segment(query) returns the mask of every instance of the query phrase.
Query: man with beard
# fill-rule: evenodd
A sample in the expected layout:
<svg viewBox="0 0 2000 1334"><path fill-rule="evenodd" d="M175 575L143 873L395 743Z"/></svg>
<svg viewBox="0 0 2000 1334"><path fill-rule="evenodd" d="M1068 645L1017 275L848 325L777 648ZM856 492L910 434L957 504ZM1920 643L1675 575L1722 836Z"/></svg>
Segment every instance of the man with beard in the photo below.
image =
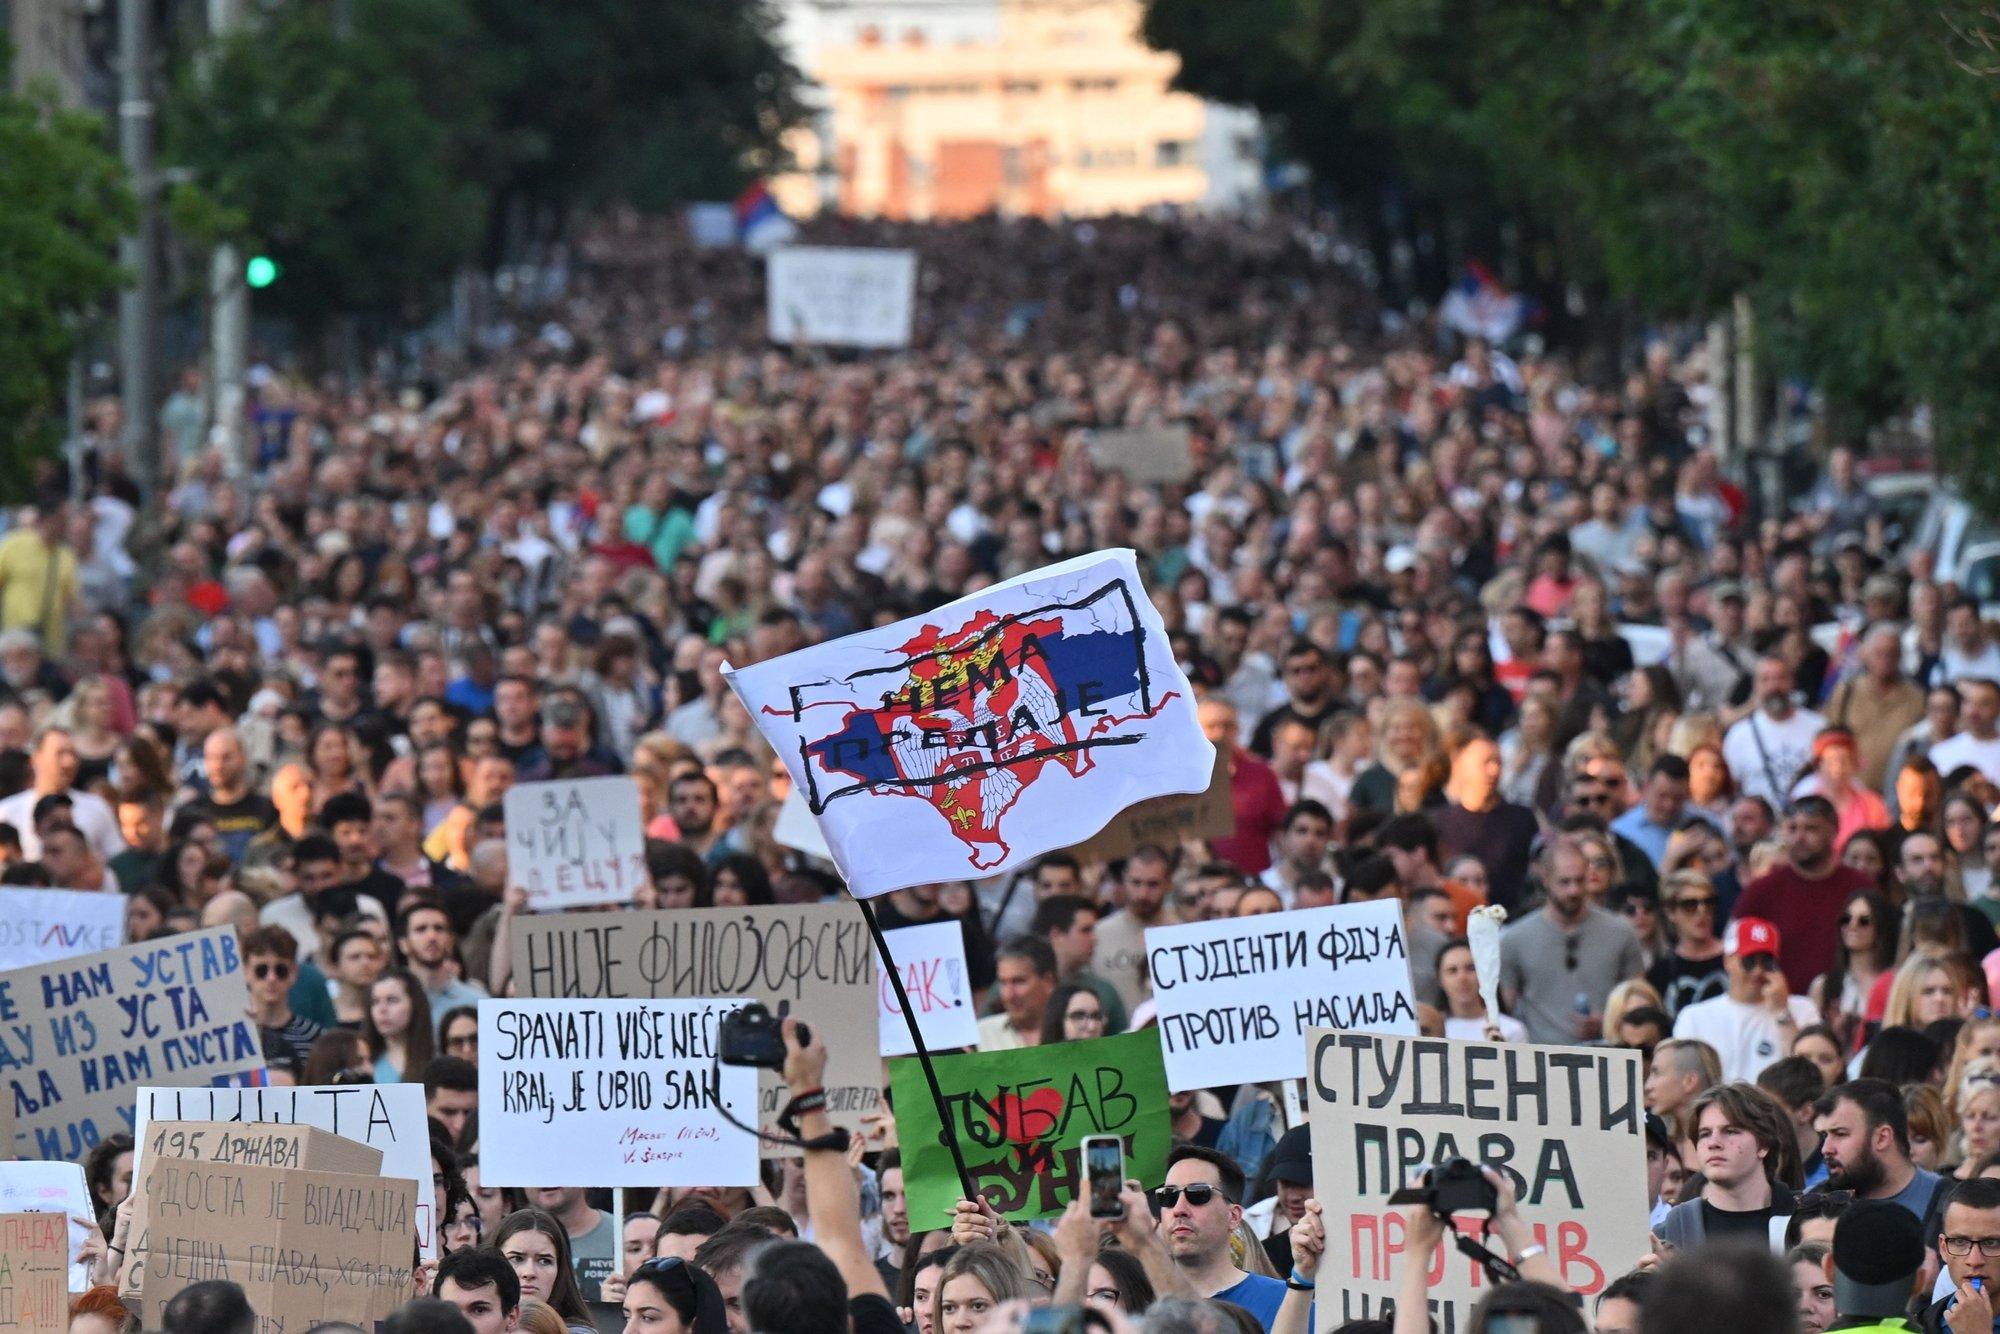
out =
<svg viewBox="0 0 2000 1334"><path fill-rule="evenodd" d="M1910 904L1946 900L1946 861L1942 839L1927 830L1917 830L1906 835L1897 854L1897 872ZM1980 960L2000 946L2000 939L1987 915L1969 903L1953 904L1964 925L1966 953L1974 960Z"/></svg>
<svg viewBox="0 0 2000 1334"><path fill-rule="evenodd" d="M1842 909L1852 893L1875 887L1872 877L1836 861L1833 841L1839 820L1830 802L1819 796L1806 796L1795 801L1787 812L1783 829L1786 859L1746 886L1733 909L1738 919L1754 917L1770 921L1783 936L1779 962L1793 994L1806 994L1813 979L1831 968L1838 943Z"/></svg>
<svg viewBox="0 0 2000 1334"><path fill-rule="evenodd" d="M1858 1198L1895 1202L1922 1220L1928 1216L1942 1180L1938 1175L1916 1166L1911 1160L1907 1114L1899 1090L1886 1080L1862 1077L1824 1093L1817 1105L1815 1126L1821 1136L1822 1156L1828 1170L1826 1189L1853 1191Z"/></svg>

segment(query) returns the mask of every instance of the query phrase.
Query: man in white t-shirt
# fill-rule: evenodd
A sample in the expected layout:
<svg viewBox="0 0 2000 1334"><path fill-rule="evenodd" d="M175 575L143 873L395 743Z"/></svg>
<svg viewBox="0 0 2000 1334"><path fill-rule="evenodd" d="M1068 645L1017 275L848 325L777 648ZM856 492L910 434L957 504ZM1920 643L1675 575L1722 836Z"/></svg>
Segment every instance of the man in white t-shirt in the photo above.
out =
<svg viewBox="0 0 2000 1334"><path fill-rule="evenodd" d="M1969 765L1978 769L1989 781L2000 783L2000 686L1986 677L1966 676L1955 682L1961 701L1961 730L1951 737L1932 746L1928 755L1941 775L1948 776L1957 769Z"/></svg>
<svg viewBox="0 0 2000 1334"><path fill-rule="evenodd" d="M1762 918L1746 917L1730 923L1724 938L1724 962L1729 988L1724 995L1683 1008L1675 1021L1674 1038L1704 1041L1719 1054L1724 1081L1754 1081L1764 1068L1785 1056L1800 1028L1816 1022L1815 1010L1807 998L1790 995L1783 972L1778 967L1779 933L1775 925Z"/></svg>
<svg viewBox="0 0 2000 1334"><path fill-rule="evenodd" d="M1755 710L1730 728L1724 737L1723 758L1742 793L1763 797L1775 810L1786 807L1794 783L1811 762L1813 740L1826 724L1821 714L1796 707L1792 697L1793 672L1783 659L1769 655L1759 658L1754 673Z"/></svg>

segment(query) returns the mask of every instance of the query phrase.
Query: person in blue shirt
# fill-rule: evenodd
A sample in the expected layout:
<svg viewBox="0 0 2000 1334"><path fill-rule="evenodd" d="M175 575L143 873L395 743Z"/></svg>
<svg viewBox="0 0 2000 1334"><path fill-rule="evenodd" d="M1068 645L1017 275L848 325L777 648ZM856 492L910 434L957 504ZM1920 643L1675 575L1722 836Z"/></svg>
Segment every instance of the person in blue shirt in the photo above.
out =
<svg viewBox="0 0 2000 1334"><path fill-rule="evenodd" d="M1237 1265L1231 1247L1231 1234L1241 1219L1245 1177L1232 1158L1212 1148L1184 1143L1170 1151L1164 1185L1152 1192L1160 1237L1180 1272L1201 1296L1231 1303L1249 1311L1266 1332L1271 1330L1287 1290L1284 1281L1246 1272Z"/></svg>

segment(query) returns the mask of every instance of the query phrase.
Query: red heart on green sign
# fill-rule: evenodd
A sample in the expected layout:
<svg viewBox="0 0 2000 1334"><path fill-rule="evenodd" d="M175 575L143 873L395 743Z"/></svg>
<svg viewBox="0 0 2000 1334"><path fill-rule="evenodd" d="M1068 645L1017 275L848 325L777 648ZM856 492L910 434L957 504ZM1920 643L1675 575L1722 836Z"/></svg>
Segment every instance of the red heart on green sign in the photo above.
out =
<svg viewBox="0 0 2000 1334"><path fill-rule="evenodd" d="M1062 1094L1052 1087L1045 1087L1037 1090L1024 1099L1005 1092L994 1100L995 1126L1006 1141L1024 1144L1032 1143L1053 1133L1061 1124L1064 1101Z"/></svg>

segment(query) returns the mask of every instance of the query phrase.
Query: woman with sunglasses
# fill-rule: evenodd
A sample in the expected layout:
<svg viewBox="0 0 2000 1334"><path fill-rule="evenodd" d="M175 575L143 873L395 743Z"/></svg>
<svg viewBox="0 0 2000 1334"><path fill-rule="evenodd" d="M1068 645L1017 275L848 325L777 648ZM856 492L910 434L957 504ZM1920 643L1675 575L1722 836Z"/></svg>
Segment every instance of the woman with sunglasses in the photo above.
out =
<svg viewBox="0 0 2000 1334"><path fill-rule="evenodd" d="M692 1263L675 1257L652 1259L639 1266L630 1279L622 1306L625 1321L624 1334L727 1334L727 1319L721 1294L713 1279Z"/></svg>
<svg viewBox="0 0 2000 1334"><path fill-rule="evenodd" d="M520 1279L522 1299L533 1297L548 1303L563 1317L574 1334L595 1334L592 1318L576 1281L567 1233L556 1219L540 1209L524 1208L505 1216L494 1233L492 1244L505 1257Z"/></svg>
<svg viewBox="0 0 2000 1334"><path fill-rule="evenodd" d="M363 1033L378 1083L399 1083L420 1072L434 1054L434 1037L427 995L411 974L399 969L379 977L370 989L370 1001Z"/></svg>
<svg viewBox="0 0 2000 1334"><path fill-rule="evenodd" d="M1673 936L1673 947L1656 960L1647 973L1647 979L1662 998L1664 1010L1673 1017L1687 1007L1713 998L1727 990L1722 944L1717 930L1720 896L1709 876L1696 869L1673 871L1661 883L1659 895L1665 921Z"/></svg>
<svg viewBox="0 0 2000 1334"><path fill-rule="evenodd" d="M1832 967L1809 985L1808 996L1824 1017L1824 1022L1851 1045L1864 1021L1868 1000L1879 978L1893 966L1897 945L1898 921L1885 896L1873 890L1858 890L1849 895L1841 911L1839 936Z"/></svg>

